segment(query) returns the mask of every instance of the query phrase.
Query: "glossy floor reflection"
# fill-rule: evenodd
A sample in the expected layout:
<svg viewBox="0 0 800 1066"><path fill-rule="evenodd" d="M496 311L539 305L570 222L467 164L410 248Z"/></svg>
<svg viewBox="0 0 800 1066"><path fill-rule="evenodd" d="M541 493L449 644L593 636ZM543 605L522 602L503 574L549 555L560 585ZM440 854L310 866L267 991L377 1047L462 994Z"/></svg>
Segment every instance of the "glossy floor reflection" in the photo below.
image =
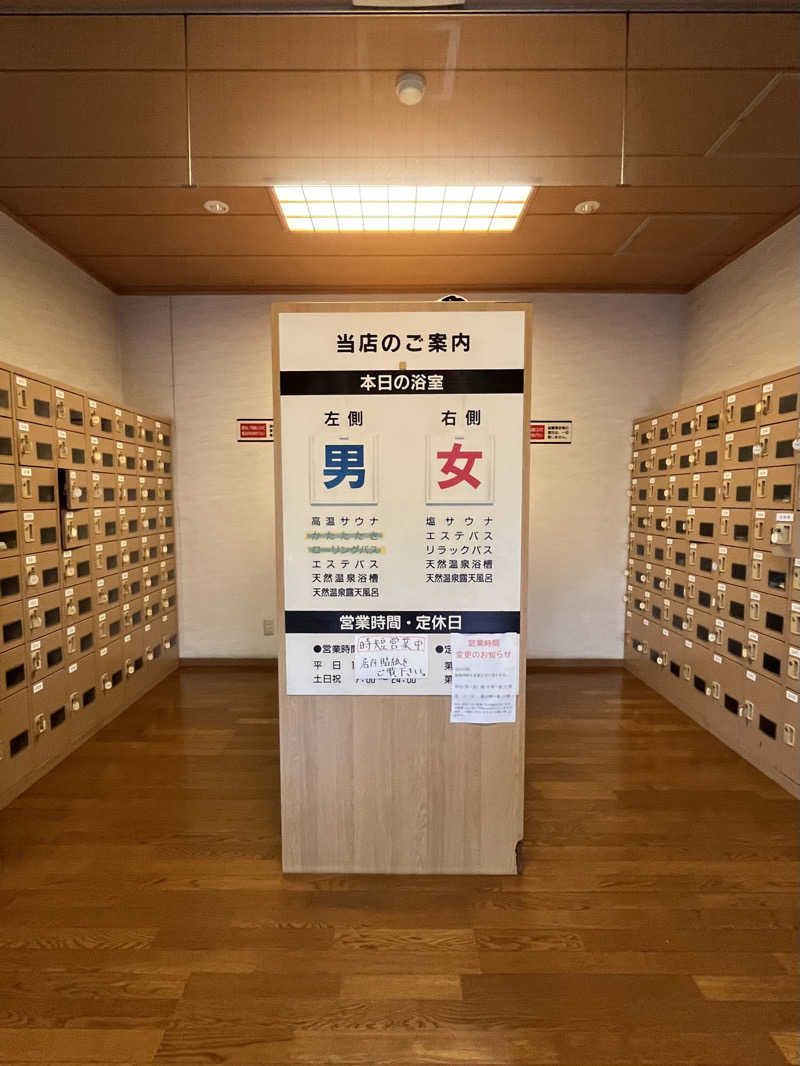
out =
<svg viewBox="0 0 800 1066"><path fill-rule="evenodd" d="M105 1064L392 1066L484 1066L513 1063L531 1066L780 1066L797 1062L797 808L793 799L623 670L530 674L525 871L519 878L281 877L276 676L266 671L186 669L170 678L0 814L0 1062Z"/></svg>

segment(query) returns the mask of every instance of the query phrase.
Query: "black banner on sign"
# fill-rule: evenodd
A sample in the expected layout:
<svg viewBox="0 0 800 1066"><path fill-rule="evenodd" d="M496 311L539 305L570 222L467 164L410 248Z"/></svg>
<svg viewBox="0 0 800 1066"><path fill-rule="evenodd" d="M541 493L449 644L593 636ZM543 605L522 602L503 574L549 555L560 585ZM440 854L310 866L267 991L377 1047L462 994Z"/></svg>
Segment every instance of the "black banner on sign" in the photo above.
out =
<svg viewBox="0 0 800 1066"><path fill-rule="evenodd" d="M327 395L358 395L415 396L433 394L515 394L524 392L524 370L510 368L490 369L448 369L373 371L349 370L327 371L280 371L280 390L282 395Z"/></svg>
<svg viewBox="0 0 800 1066"><path fill-rule="evenodd" d="M474 633L520 632L520 612L441 612L421 611L417 612L365 611L285 611L285 633L412 633L446 633L451 632Z"/></svg>

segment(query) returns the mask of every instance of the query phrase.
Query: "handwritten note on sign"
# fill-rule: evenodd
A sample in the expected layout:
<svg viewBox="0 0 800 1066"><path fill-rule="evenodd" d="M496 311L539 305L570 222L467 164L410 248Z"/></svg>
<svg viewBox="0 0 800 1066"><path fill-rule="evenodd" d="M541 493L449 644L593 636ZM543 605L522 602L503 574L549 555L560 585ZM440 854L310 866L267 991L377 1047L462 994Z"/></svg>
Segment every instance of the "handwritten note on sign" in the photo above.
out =
<svg viewBox="0 0 800 1066"><path fill-rule="evenodd" d="M358 637L356 644L355 665L355 676L357 680L407 681L428 676L428 645L427 638L420 636L400 636L365 635Z"/></svg>
<svg viewBox="0 0 800 1066"><path fill-rule="evenodd" d="M450 635L453 660L453 675L450 723L490 724L514 722L516 717L516 701L518 690L518 633L488 634L472 634L454 633Z"/></svg>

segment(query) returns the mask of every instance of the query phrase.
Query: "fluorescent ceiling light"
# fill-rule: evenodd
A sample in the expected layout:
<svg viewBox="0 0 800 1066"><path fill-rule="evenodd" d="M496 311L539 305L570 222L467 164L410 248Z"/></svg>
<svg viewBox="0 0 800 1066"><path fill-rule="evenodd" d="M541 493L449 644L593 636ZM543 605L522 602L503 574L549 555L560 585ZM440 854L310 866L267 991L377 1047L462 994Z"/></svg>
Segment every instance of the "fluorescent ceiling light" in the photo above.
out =
<svg viewBox="0 0 800 1066"><path fill-rule="evenodd" d="M275 198L289 230L308 232L509 232L515 228L523 212L532 186L374 186L286 185L274 187Z"/></svg>

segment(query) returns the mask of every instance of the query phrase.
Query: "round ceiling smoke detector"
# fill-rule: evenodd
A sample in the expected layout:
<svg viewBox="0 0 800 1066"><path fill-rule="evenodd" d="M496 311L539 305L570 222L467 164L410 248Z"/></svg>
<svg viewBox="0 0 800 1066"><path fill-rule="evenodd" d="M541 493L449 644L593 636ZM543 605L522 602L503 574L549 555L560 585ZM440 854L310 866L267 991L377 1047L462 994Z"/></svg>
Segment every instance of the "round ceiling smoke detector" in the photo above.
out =
<svg viewBox="0 0 800 1066"><path fill-rule="evenodd" d="M418 104L423 98L426 87L426 80L422 74L415 72L404 72L397 76L395 84L396 95L403 104L410 106Z"/></svg>
<svg viewBox="0 0 800 1066"><path fill-rule="evenodd" d="M228 204L220 200L208 200L204 202L203 207L208 213L216 215L223 215L229 213L230 209Z"/></svg>
<svg viewBox="0 0 800 1066"><path fill-rule="evenodd" d="M579 203L574 207L574 212L579 214L586 215L592 214L598 211L600 207L600 203L595 200L587 200Z"/></svg>

